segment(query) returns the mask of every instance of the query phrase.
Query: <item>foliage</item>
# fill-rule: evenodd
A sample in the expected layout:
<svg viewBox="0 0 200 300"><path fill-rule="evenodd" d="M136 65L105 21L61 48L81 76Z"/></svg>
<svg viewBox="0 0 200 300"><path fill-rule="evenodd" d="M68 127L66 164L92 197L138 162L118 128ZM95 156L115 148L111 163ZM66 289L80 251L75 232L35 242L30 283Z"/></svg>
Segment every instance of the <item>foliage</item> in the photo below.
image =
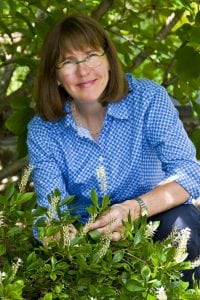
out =
<svg viewBox="0 0 200 300"><path fill-rule="evenodd" d="M45 300L58 299L80 299L84 300L95 299L121 299L125 300L144 299L152 300L161 299L179 300L200 299L200 292L196 283L193 289L188 288L188 283L181 281L181 274L180 270L189 269L192 264L183 261L185 257L185 250L177 255L181 247L173 246L174 240L172 236L161 242L153 242L152 236L158 225L157 223L147 224L146 216L133 222L129 219L124 223L125 229L125 239L118 242L110 242L109 234L101 236L97 231L87 232L86 227L78 222L77 217L71 217L69 210L63 209L74 197L70 197L61 202L58 190L50 200L51 204L49 208L39 207L35 208L35 197L34 193L19 192L12 183L0 197L0 220L1 224L0 231L1 236L0 257L0 298L12 300L31 299L41 299ZM104 198L102 204L99 203L96 193L91 191L91 206L87 209L91 214L91 220L107 209L109 202L108 195ZM43 239L60 232L60 240L50 240L46 247L32 238L32 224L39 229L38 236ZM69 226L70 222L76 226L78 233L75 238L69 240Z"/></svg>
<svg viewBox="0 0 200 300"><path fill-rule="evenodd" d="M198 95L200 82L200 18L199 5L196 1L186 0L170 0L164 3L160 0L137 0L133 1L129 0L85 0L61 2L53 0L49 1L29 0L1 0L0 5L1 16L0 25L1 56L0 69L1 80L0 84L1 96L0 111L1 109L0 121L6 121L6 127L14 134L18 136L18 150L19 156L24 156L26 152L25 140L27 123L34 114L34 105L32 99L32 87L38 64L40 47L46 33L52 24L66 14L80 12L91 15L101 22L113 39L126 71L133 72L135 76L152 78L166 87L170 93L183 104L191 103L195 118L200 118L200 108L196 100ZM199 130L192 137L197 146ZM0 129L0 135L4 134Z"/></svg>

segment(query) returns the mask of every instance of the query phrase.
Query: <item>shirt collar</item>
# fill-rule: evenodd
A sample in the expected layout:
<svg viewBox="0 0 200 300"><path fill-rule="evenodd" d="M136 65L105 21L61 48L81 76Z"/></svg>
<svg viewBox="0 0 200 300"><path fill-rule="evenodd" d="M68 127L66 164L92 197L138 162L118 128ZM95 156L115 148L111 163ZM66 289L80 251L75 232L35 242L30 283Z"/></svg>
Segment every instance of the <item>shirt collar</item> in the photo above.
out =
<svg viewBox="0 0 200 300"><path fill-rule="evenodd" d="M108 105L108 109L107 114L115 118L120 119L128 119L129 115L129 112L126 101L126 96L124 99L119 101L120 102L110 103Z"/></svg>
<svg viewBox="0 0 200 300"><path fill-rule="evenodd" d="M124 120L129 118L129 114L130 114L128 107L127 101L126 101L129 96L132 92L133 91L132 80L132 75L128 73L127 72L126 76L128 84L128 94L118 102L110 103L108 105L108 109L107 114L110 115L115 118L123 120L124 118Z"/></svg>
<svg viewBox="0 0 200 300"><path fill-rule="evenodd" d="M64 122L65 126L67 126L72 125L74 128L74 122L71 112L71 107L69 102L68 101L65 103L64 110L66 114L64 118Z"/></svg>

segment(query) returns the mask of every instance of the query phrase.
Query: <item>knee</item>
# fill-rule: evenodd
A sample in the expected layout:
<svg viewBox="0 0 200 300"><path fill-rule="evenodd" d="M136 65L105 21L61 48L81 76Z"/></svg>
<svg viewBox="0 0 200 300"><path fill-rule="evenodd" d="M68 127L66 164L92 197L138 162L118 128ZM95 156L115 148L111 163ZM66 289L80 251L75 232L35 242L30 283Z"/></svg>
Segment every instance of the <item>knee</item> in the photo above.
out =
<svg viewBox="0 0 200 300"><path fill-rule="evenodd" d="M150 218L151 221L157 220L161 223L154 237L154 240L162 240L166 238L172 231L175 226L179 231L186 228L190 228L190 237L188 241L188 253L189 251L188 259L193 259L200 255L200 212L192 205L182 205L162 213Z"/></svg>

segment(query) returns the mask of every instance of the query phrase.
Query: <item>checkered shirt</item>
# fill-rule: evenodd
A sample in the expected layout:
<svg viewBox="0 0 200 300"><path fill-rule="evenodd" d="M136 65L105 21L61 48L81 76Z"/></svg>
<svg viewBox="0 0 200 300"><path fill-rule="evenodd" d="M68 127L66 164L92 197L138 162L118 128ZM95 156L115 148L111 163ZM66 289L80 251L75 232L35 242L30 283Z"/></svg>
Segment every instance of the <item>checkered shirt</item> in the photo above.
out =
<svg viewBox="0 0 200 300"><path fill-rule="evenodd" d="M28 144L30 164L34 166L33 179L39 205L48 206L47 195L52 193L55 189L59 189L63 198L69 195L74 195L75 199L69 206L73 215L80 215L80 221L85 223L89 217L86 208L91 205L90 194L92 188L97 192L100 202L105 193L110 196L111 204L118 203L141 195L152 189L163 180L174 180L186 189L190 195L187 203L200 196L200 166L195 157L195 149L188 137L179 118L178 114L165 89L157 84L149 80L133 78L131 74L126 74L129 85L129 94L118 103L109 103L101 132L97 141L93 140L87 129L77 126L70 112L70 104L66 101L65 110L68 114L59 121L45 121L37 116L32 119L28 127Z"/></svg>

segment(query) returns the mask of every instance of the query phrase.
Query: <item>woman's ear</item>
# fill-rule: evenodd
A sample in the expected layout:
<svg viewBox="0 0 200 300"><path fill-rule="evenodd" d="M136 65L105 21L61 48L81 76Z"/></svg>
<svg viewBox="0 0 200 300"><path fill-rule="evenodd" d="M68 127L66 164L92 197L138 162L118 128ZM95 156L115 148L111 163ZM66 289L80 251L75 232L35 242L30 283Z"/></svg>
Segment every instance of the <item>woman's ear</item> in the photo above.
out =
<svg viewBox="0 0 200 300"><path fill-rule="evenodd" d="M62 85L60 81L58 79L57 82L58 86Z"/></svg>

